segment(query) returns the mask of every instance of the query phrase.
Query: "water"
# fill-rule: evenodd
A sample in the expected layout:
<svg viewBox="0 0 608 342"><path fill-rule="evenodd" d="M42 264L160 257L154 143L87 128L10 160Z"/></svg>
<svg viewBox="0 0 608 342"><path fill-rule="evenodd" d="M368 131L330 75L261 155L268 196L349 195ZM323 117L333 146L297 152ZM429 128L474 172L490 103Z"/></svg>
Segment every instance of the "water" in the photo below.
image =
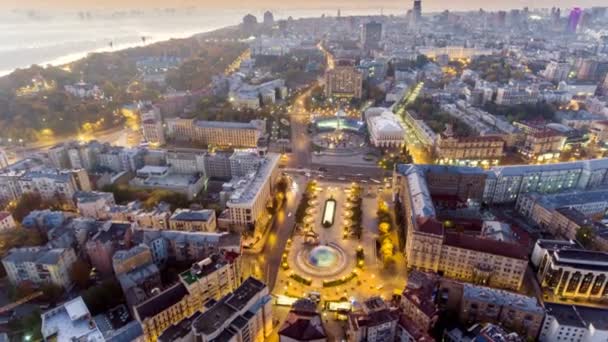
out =
<svg viewBox="0 0 608 342"><path fill-rule="evenodd" d="M61 65L84 57L91 52L105 52L143 45L141 37L146 37L146 44L174 38L183 38L227 26L238 24L246 13L253 13L261 22L263 10L216 10L210 11L199 8L190 9L152 10L136 13L91 12L90 19L78 12L30 12L22 11L0 12L0 75L5 75L17 68L26 68L33 64L44 65ZM324 13L335 15L335 9L310 9L302 10L294 9L287 11L275 11L275 19L291 17L295 18L317 16ZM377 10L342 10L342 14L376 14Z"/></svg>
<svg viewBox="0 0 608 342"><path fill-rule="evenodd" d="M141 36L146 37L146 44L174 38L183 38L238 23L243 15L235 12L220 12L208 13L199 10L190 12L184 11L173 12L152 11L139 15L131 15L114 19L110 14L101 14L88 19L81 19L77 13L63 13L32 18L24 13L12 13L0 15L0 75L4 75L17 68L24 68L34 64L45 65L49 64L60 65L84 57L90 52L99 52L116 50L143 45ZM114 47L109 47L111 41Z"/></svg>
<svg viewBox="0 0 608 342"><path fill-rule="evenodd" d="M309 255L308 260L310 264L316 267L323 268L330 268L336 266L339 260L339 252L332 247L328 246L317 246L311 250Z"/></svg>

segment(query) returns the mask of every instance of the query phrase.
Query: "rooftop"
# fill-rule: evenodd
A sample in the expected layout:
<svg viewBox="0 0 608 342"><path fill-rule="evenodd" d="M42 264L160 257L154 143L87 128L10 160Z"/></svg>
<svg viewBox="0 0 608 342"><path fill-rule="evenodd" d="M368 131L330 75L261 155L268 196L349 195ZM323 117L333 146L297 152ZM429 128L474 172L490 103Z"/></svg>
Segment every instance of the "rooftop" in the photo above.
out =
<svg viewBox="0 0 608 342"><path fill-rule="evenodd" d="M604 330L608 330L608 317L604 308L596 308L581 306L557 304L553 303L545 303L547 314L552 316L562 325L583 328L589 328L589 325L593 325L594 329Z"/></svg>
<svg viewBox="0 0 608 342"><path fill-rule="evenodd" d="M193 315L189 317L184 319L178 323L172 325L163 332L158 338L158 342L172 342L180 339L191 333L192 329L192 325L195 320L201 315L201 311L196 311Z"/></svg>
<svg viewBox="0 0 608 342"><path fill-rule="evenodd" d="M188 286L196 282L200 279L212 273L226 265L232 262L231 258L224 255L214 254L209 257L202 260L195 264L188 270L180 274L180 279Z"/></svg>
<svg viewBox="0 0 608 342"><path fill-rule="evenodd" d="M482 301L498 305L516 307L520 310L542 314L544 310L535 297L530 297L512 292L486 287L465 283L463 283L463 298L471 300Z"/></svg>
<svg viewBox="0 0 608 342"><path fill-rule="evenodd" d="M67 302L62 305L51 310L47 311L42 314L42 322L41 331L43 336L46 340L55 338L58 341L66 341L81 340L91 342L104 341L103 335L92 318L81 296Z"/></svg>
<svg viewBox="0 0 608 342"><path fill-rule="evenodd" d="M208 335L213 333L229 320L234 319L238 312L243 310L250 301L258 294L266 288L264 284L258 280L250 277L245 280L234 292L226 296L202 314L193 324L194 329L198 332Z"/></svg>
<svg viewBox="0 0 608 342"><path fill-rule="evenodd" d="M51 248L44 246L46 247L35 247L13 248L8 253L2 260L5 261L17 263L24 263L28 262L37 264L48 265L53 265L58 263L63 255L69 249L63 248Z"/></svg>
<svg viewBox="0 0 608 342"><path fill-rule="evenodd" d="M101 199L110 199L114 202L114 197L113 193L106 192L90 191L79 191L74 194L74 197L78 203L83 203L94 202Z"/></svg>
<svg viewBox="0 0 608 342"><path fill-rule="evenodd" d="M496 255L523 260L527 260L527 253L517 244L472 236L460 233L446 232L444 236L444 243L450 246Z"/></svg>
<svg viewBox="0 0 608 342"><path fill-rule="evenodd" d="M169 220L190 221L207 221L214 215L214 211L209 209L196 210L182 209L177 209L173 214Z"/></svg>
<svg viewBox="0 0 608 342"><path fill-rule="evenodd" d="M299 341L309 341L321 339L326 339L327 337L321 316L315 312L300 312L292 310L288 315L285 321L278 331L279 336L284 336Z"/></svg>
<svg viewBox="0 0 608 342"><path fill-rule="evenodd" d="M436 275L414 270L409 274L408 278L407 285L403 292L403 297L422 311L426 315L429 317L436 315L438 311L434 301L435 300L434 296L438 283L438 278Z"/></svg>
<svg viewBox="0 0 608 342"><path fill-rule="evenodd" d="M273 172L278 166L280 155L275 153L268 153L261 163L257 171L242 178L234 179L229 183L234 190L233 191L228 202L228 206L233 205L245 204L246 205L255 200L261 189Z"/></svg>
<svg viewBox="0 0 608 342"><path fill-rule="evenodd" d="M589 203L604 202L608 202L608 193L607 189L600 189L602 190L582 191L572 191L556 194L550 194L530 193L526 195L535 198L538 203L545 207L552 208L556 208Z"/></svg>
<svg viewBox="0 0 608 342"><path fill-rule="evenodd" d="M140 320L143 321L147 318L153 317L181 301L184 297L188 295L188 292L185 286L180 282L179 282L165 290L159 294L151 298L136 306L135 306L134 310L137 314Z"/></svg>
<svg viewBox="0 0 608 342"><path fill-rule="evenodd" d="M245 123L239 122L214 121L206 121L200 120L195 122L195 125L202 128L213 128L236 129L247 129L254 130L258 128L250 122Z"/></svg>
<svg viewBox="0 0 608 342"><path fill-rule="evenodd" d="M581 268L590 269L599 269L608 271L608 253L578 249L561 249L555 251L553 255L554 259L558 264L569 265Z"/></svg>
<svg viewBox="0 0 608 342"><path fill-rule="evenodd" d="M578 210L574 208L568 207L564 207L556 209L556 211L569 220L575 223L580 226L591 225L593 221Z"/></svg>

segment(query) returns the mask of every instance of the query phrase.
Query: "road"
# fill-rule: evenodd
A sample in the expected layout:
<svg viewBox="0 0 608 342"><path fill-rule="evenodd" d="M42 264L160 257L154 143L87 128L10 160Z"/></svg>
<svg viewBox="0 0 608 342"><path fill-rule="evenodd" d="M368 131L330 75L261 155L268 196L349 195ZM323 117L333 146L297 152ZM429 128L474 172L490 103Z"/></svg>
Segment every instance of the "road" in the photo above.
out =
<svg viewBox="0 0 608 342"><path fill-rule="evenodd" d="M311 162L311 140L307 130L310 119L310 113L306 110L305 105L306 98L310 96L314 85L296 98L293 103L292 109L290 113L292 134L292 152L288 163L291 167L310 168Z"/></svg>
<svg viewBox="0 0 608 342"><path fill-rule="evenodd" d="M72 136L52 137L31 143L21 147L11 147L6 149L7 152L10 158L9 162L13 162L27 157L38 152L45 150L60 143L71 141L83 140L82 136L76 135L70 135ZM85 141L96 140L102 143L111 143L112 145L125 146L126 142L127 129L123 127L118 127L96 133L95 135L84 139Z"/></svg>
<svg viewBox="0 0 608 342"><path fill-rule="evenodd" d="M255 275L261 276L272 291L275 285L281 261L282 255L295 223L295 211L301 199L303 191L307 183L306 177L297 175L289 176L292 180L290 189L287 193L287 197L286 202L282 209L276 214L276 219L270 231L262 253L253 255L249 254L245 255L245 264L251 273Z"/></svg>

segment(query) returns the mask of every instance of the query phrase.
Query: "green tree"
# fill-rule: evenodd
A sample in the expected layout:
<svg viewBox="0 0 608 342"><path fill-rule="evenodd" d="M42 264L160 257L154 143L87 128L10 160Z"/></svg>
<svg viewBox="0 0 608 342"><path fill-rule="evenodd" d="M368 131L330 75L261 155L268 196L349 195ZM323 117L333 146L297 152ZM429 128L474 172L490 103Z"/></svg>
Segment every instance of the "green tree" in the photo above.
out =
<svg viewBox="0 0 608 342"><path fill-rule="evenodd" d="M577 230L576 235L576 240L582 245L587 248L591 248L593 244L595 237L595 232L592 227L588 226L584 226Z"/></svg>
<svg viewBox="0 0 608 342"><path fill-rule="evenodd" d="M80 289L86 289L90 282L90 274L91 268L88 263L79 258L72 266L70 272L70 276L72 280Z"/></svg>
<svg viewBox="0 0 608 342"><path fill-rule="evenodd" d="M116 279L112 278L104 281L99 285L88 288L82 295L83 299L87 305L92 314L96 315L116 306L124 302L124 297L120 285Z"/></svg>

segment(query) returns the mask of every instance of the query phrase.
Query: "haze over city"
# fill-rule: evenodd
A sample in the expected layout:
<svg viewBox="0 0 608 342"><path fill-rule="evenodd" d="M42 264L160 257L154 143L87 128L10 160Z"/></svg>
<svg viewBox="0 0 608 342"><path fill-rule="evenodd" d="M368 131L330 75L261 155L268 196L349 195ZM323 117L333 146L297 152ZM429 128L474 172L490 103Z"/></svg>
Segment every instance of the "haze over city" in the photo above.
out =
<svg viewBox="0 0 608 342"><path fill-rule="evenodd" d="M604 342L608 340L608 18L607 1L441 1L437 0L331 1L146 1L0 0L0 342L46 341L129 342L475 342Z"/></svg>
<svg viewBox="0 0 608 342"><path fill-rule="evenodd" d="M299 1L258 0L246 3L239 0L227 0L223 1L209 0L196 1L192 0L180 0L168 2L160 0L131 0L127 1L113 0L98 1L78 0L55 0L51 1L39 0L26 0L22 1L10 0L1 0L0 8L11 9L15 8L40 9L76 9L99 8L119 10L124 9L166 8L173 7L197 7L217 9L265 9L270 8L284 10L292 10L318 8L327 10L336 8L353 9L363 8L373 10L383 7L390 9L403 8L404 0L341 0L328 2L319 0ZM501 1L459 0L449 1L441 0L427 0L425 4L425 11L441 11L445 9L454 10L469 10L483 8L490 10L528 7L532 8L553 7L551 6L569 7L578 6L583 7L600 6L605 3L601 0L561 0L557 1L545 0L511 0Z"/></svg>

